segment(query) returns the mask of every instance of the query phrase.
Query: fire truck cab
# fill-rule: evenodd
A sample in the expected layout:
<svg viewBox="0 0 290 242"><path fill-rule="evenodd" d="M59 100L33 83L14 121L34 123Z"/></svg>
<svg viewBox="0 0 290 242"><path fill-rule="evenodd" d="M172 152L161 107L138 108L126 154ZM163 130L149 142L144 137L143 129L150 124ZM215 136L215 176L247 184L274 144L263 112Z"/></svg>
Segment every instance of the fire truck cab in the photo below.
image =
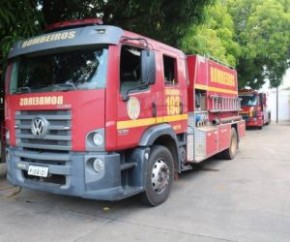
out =
<svg viewBox="0 0 290 242"><path fill-rule="evenodd" d="M268 108L267 103L267 97L266 93L255 91L257 90L249 89L243 89L239 91L239 96L241 100L241 106L242 110L240 113L245 121L246 121L246 127L256 127L260 129L262 129L264 125L266 125L270 124L271 120L271 113Z"/></svg>
<svg viewBox="0 0 290 242"><path fill-rule="evenodd" d="M9 56L9 65L6 77L6 126L8 179L10 183L24 187L60 194L100 200L119 200L142 192L142 200L147 204L154 206L164 202L169 195L175 175L218 153L222 153L225 158L233 159L236 154L240 138L244 135L245 124L238 113L240 105L237 93L237 78L234 70L201 56L186 56L182 51L164 44L117 27L104 25L78 27L52 32L16 43Z"/></svg>

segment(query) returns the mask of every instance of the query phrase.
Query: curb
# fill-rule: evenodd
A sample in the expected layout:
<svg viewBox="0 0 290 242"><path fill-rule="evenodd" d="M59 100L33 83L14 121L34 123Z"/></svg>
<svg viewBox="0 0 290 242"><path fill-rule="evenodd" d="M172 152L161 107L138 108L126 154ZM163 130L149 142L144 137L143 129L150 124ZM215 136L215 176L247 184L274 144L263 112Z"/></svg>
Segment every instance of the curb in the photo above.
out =
<svg viewBox="0 0 290 242"><path fill-rule="evenodd" d="M7 173L7 170L6 163L0 163L0 178L5 177Z"/></svg>

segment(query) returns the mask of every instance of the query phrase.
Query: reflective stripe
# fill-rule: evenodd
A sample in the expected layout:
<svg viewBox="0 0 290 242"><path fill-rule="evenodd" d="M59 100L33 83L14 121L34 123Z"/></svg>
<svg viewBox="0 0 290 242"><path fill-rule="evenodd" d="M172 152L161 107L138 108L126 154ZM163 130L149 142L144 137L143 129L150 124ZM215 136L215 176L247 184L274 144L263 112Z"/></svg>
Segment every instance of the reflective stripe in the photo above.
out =
<svg viewBox="0 0 290 242"><path fill-rule="evenodd" d="M152 118L140 119L134 120L118 121L117 123L117 127L118 131L120 129L133 128L146 126L156 124L168 122L172 122L179 121L187 120L188 116L188 114L180 114L182 115L167 116Z"/></svg>
<svg viewBox="0 0 290 242"><path fill-rule="evenodd" d="M237 91L231 90L226 89L222 88L213 87L204 85L196 84L195 87L196 88L209 91L216 92L231 94L237 95L238 93Z"/></svg>

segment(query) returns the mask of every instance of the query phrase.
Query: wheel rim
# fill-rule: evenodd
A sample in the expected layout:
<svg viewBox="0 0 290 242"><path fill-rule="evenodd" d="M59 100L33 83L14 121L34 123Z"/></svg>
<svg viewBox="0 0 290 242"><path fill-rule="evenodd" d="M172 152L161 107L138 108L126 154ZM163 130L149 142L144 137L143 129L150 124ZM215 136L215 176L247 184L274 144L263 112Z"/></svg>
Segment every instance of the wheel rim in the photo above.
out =
<svg viewBox="0 0 290 242"><path fill-rule="evenodd" d="M161 193L165 191L163 190L166 190L169 184L170 176L170 171L168 165L161 159L160 159L156 161L153 166L151 178L151 182L153 190L157 193Z"/></svg>

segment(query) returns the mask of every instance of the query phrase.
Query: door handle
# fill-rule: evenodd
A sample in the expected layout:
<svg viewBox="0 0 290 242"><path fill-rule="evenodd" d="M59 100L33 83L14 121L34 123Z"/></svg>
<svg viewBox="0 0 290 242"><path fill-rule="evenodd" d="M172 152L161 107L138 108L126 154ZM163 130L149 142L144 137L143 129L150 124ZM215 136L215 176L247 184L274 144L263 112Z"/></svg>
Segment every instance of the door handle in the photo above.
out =
<svg viewBox="0 0 290 242"><path fill-rule="evenodd" d="M180 114L184 113L183 112L183 105L184 107L182 100L180 103Z"/></svg>
<svg viewBox="0 0 290 242"><path fill-rule="evenodd" d="M151 107L152 105L151 109L152 107L152 116L155 117L157 116L157 107L155 102L152 102Z"/></svg>

